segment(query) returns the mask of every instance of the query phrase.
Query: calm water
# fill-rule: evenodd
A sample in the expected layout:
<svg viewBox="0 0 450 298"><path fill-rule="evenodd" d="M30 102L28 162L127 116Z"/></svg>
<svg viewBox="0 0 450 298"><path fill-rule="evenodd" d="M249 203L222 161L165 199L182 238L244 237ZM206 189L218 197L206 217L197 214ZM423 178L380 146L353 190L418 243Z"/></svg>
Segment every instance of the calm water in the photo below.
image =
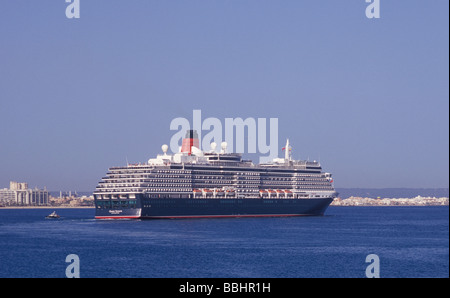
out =
<svg viewBox="0 0 450 298"><path fill-rule="evenodd" d="M53 209L0 209L0 277L65 277L65 259L68 254L77 254L80 259L80 277L322 277L365 277L365 259L368 254L377 254L380 259L380 277L449 277L449 206L438 207L330 207L324 217L170 220L158 220L140 221L132 220L110 221L93 220L94 209L61 209L56 211L64 218L57 220L47 220L43 218Z"/></svg>

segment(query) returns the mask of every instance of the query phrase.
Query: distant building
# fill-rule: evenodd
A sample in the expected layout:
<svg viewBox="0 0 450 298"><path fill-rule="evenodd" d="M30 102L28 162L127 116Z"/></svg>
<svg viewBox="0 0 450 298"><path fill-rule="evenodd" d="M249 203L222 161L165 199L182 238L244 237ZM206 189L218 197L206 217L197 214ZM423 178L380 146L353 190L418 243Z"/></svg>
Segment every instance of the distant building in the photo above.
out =
<svg viewBox="0 0 450 298"><path fill-rule="evenodd" d="M40 206L49 204L49 193L45 187L43 191L37 188L33 189L29 189L27 183L20 183L12 181L10 183L10 188L0 189L0 204L17 205L35 205Z"/></svg>

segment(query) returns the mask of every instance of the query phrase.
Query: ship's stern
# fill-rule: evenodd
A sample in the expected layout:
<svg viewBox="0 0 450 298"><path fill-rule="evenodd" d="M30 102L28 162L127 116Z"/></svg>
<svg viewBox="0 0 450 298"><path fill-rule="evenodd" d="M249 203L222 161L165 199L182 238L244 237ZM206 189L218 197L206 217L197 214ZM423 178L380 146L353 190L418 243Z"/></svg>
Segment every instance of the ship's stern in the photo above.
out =
<svg viewBox="0 0 450 298"><path fill-rule="evenodd" d="M141 217L142 210L141 205L141 201L138 196L133 195L119 196L99 194L94 194L95 206L95 219L137 219Z"/></svg>

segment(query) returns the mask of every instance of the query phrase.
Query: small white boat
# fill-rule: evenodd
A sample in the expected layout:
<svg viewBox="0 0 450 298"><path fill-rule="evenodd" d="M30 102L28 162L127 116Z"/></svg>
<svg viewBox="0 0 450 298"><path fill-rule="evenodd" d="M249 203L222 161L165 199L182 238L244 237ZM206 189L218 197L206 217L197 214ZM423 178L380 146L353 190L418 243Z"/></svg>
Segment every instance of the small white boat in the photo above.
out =
<svg viewBox="0 0 450 298"><path fill-rule="evenodd" d="M60 218L60 217L57 213L56 215L56 211L53 211L53 212L45 217L48 219Z"/></svg>

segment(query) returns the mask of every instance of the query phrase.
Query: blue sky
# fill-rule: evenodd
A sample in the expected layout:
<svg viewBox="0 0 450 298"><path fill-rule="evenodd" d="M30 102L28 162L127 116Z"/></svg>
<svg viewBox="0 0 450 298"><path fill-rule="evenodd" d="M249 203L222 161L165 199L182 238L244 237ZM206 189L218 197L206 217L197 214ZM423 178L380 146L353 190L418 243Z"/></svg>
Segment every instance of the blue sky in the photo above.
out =
<svg viewBox="0 0 450 298"><path fill-rule="evenodd" d="M294 148L293 158L320 160L325 170L333 173L336 187L449 187L449 2L445 0L381 1L381 19L368 19L365 14L367 3L363 0L294 0L193 0L187 1L81 0L80 19L68 19L65 14L66 4L64 0L31 1L4 0L0 5L0 187L8 187L10 179L53 190L92 191L108 167L146 160L161 152L161 144L168 144L174 132L169 129L170 122L177 117L192 118L193 109L201 109L203 118L278 118L280 149L288 136Z"/></svg>

